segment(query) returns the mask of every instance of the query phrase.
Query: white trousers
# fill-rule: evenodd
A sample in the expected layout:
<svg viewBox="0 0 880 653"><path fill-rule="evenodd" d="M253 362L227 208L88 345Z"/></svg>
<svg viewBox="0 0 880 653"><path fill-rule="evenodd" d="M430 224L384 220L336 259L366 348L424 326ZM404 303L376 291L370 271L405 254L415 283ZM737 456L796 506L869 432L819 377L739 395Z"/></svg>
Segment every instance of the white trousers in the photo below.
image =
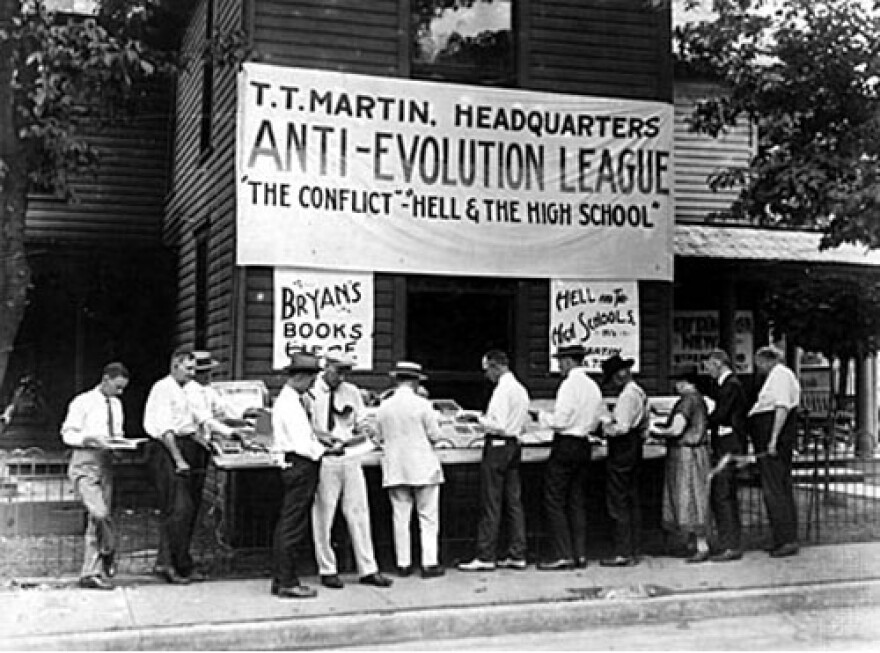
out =
<svg viewBox="0 0 880 653"><path fill-rule="evenodd" d="M337 573L337 560L331 544L331 531L335 515L340 502L350 536L358 573L362 577L378 572L372 541L369 509L365 479L359 459L329 463L325 461L321 465L318 485L312 509L312 524L314 547L320 575L332 575Z"/></svg>
<svg viewBox="0 0 880 653"><path fill-rule="evenodd" d="M410 527L413 503L416 507L419 525L422 568L436 566L438 561L439 521L439 502L440 484L421 486L396 486L388 489L392 507L394 543L398 567L408 567L412 564Z"/></svg>

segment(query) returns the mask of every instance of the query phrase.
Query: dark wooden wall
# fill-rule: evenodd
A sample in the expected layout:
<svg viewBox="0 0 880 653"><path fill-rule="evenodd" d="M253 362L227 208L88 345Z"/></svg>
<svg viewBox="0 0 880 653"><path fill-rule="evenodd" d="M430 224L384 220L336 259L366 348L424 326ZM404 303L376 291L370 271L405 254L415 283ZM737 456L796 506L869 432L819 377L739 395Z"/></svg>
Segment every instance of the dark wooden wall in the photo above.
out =
<svg viewBox="0 0 880 653"><path fill-rule="evenodd" d="M178 252L178 299L176 341L193 342L195 297L193 231L209 226L210 277L208 345L223 364L219 377L263 378L274 388L281 381L272 371L272 268L234 268L234 157L235 95L234 70L218 70L214 81L213 148L208 154L199 152L199 118L201 103L201 71L196 64L178 80L173 185L168 201L165 238ZM518 78L523 89L672 102L670 26L669 2L654 10L645 0L518 0L516 7ZM271 64L399 77L409 76L409 0L245 0L214 0L217 28L245 27L250 33L256 60ZM549 361L547 350L549 284L545 281L520 281L517 302L519 368L536 396L551 396L558 381L547 376ZM363 385L379 387L388 383L385 373L395 359L406 355L405 310L406 276L376 274L374 373L357 377ZM672 284L641 283L643 377L648 390L658 391L667 368ZM185 39L186 54L197 58L204 41L205 0L200 0Z"/></svg>

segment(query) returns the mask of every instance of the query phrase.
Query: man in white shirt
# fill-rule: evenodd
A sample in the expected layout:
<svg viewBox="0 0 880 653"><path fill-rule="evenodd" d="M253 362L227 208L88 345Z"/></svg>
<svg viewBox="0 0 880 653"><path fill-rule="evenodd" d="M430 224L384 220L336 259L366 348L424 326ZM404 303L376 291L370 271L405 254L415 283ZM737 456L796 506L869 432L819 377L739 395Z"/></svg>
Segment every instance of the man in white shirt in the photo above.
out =
<svg viewBox="0 0 880 653"><path fill-rule="evenodd" d="M749 412L749 429L757 459L757 463L761 478L763 497L769 518L772 535L771 557L791 556L798 554L797 533L797 513L791 476L793 449L796 438L796 415L801 393L800 384L792 371L781 362L782 354L772 347L763 347L755 353L755 364L759 372L766 376L755 404Z"/></svg>
<svg viewBox="0 0 880 653"><path fill-rule="evenodd" d="M103 368L100 385L75 397L70 405L60 432L64 443L73 449L68 474L75 491L84 504L88 516L84 547L84 561L79 580L80 587L110 590L114 585L106 578L115 575L115 540L111 514L112 486L112 457L107 440L124 437L124 421L123 408L119 397L129 382L129 372L122 363L110 363Z"/></svg>
<svg viewBox="0 0 880 653"><path fill-rule="evenodd" d="M314 430L306 406L306 393L313 384L320 369L317 358L311 354L296 352L291 358L291 362L284 370L288 377L275 402L272 413L273 442L272 450L283 463L280 471L283 493L280 511L274 536L274 576L270 592L280 598L312 598L318 594L314 589L300 583L297 567L296 550L305 545L309 527L309 515L314 499L322 457L326 455L338 455L342 453L341 443L332 443L325 437L323 443Z"/></svg>
<svg viewBox="0 0 880 653"><path fill-rule="evenodd" d="M156 382L149 393L144 412L144 430L154 439L148 461L157 490L161 515L159 543L155 572L171 584L184 584L204 578L196 570L189 549L201 501L209 453L197 437L201 424L184 387L194 379L195 359L192 350L180 347L172 354L169 375Z"/></svg>
<svg viewBox="0 0 880 653"><path fill-rule="evenodd" d="M479 419L486 431L480 471L481 485L481 516L477 533L477 554L473 560L457 565L461 571L491 571L498 567L522 570L526 568L526 532L520 480L521 446L520 440L528 419L529 394L510 370L508 355L500 350L490 350L482 359L483 372L491 382L496 384L485 414ZM507 554L496 562L496 550L501 524L502 509L505 505L508 518L508 536L509 544Z"/></svg>
<svg viewBox="0 0 880 653"><path fill-rule="evenodd" d="M325 587L339 589L344 586L338 575L337 560L331 544L331 533L335 516L340 503L348 530L361 583L378 587L390 587L393 581L379 572L373 549L367 488L362 466L363 451L344 449L343 455L325 459L321 465L312 513L313 538L321 582ZM312 423L316 432L328 434L342 443L343 447L350 446L367 439L364 433L354 433L364 428L364 406L360 391L355 385L345 380L346 376L354 367L354 360L340 352L326 355L324 371L319 376L313 388L314 397Z"/></svg>
<svg viewBox="0 0 880 653"><path fill-rule="evenodd" d="M196 434L196 439L207 449L211 451L212 435L217 434L228 437L242 437L238 430L227 425L224 420L234 417L219 393L211 384L213 370L219 365L209 351L199 350L193 352L195 362L194 379L185 385L184 389L199 423L199 428Z"/></svg>
<svg viewBox="0 0 880 653"><path fill-rule="evenodd" d="M603 384L609 384L620 392L612 416L603 418L603 433L608 439L608 455L606 463L606 500L609 515L614 523L614 556L600 561L601 566L623 567L638 564L641 535L641 505L639 489L639 476L643 453L643 443L650 425L647 395L633 379L631 369L635 361L631 359L624 359L615 354L602 362Z"/></svg>
<svg viewBox="0 0 880 653"><path fill-rule="evenodd" d="M586 567L586 501L585 497L588 468L591 457L590 435L596 432L605 409L599 387L588 375L583 363L586 350L582 345L568 345L559 348L554 357L558 358L563 380L558 389L553 413L539 412L539 420L555 432L544 475L544 508L553 555L548 559L538 563L537 568L541 570L561 570Z"/></svg>

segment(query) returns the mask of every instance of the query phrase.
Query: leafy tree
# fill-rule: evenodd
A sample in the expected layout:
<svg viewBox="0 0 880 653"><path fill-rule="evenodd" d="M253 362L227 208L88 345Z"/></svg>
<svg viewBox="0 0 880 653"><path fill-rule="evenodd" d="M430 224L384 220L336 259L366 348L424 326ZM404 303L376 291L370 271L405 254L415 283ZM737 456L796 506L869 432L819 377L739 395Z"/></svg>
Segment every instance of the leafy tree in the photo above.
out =
<svg viewBox="0 0 880 653"><path fill-rule="evenodd" d="M69 196L71 175L95 168L100 154L83 136L83 126L121 119L137 102L139 83L169 69L172 60L162 52L174 50L175 19L188 3L163 3L159 0L102 0L94 17L65 17L52 12L42 0L0 0L0 385L4 379L15 339L26 309L31 278L25 250L24 231L28 192L36 188ZM8 409L0 417L0 433L12 415Z"/></svg>
<svg viewBox="0 0 880 653"><path fill-rule="evenodd" d="M880 65L880 3L873 0L718 0L685 0L688 7L713 5L715 19L684 24L675 30L677 63L686 72L720 81L725 93L698 103L692 125L695 130L715 136L739 121L750 121L757 126L758 141L755 155L747 168L721 171L709 181L713 187L741 187L741 192L728 214L761 225L821 229L823 248L847 242L860 242L872 247L880 246Z"/></svg>

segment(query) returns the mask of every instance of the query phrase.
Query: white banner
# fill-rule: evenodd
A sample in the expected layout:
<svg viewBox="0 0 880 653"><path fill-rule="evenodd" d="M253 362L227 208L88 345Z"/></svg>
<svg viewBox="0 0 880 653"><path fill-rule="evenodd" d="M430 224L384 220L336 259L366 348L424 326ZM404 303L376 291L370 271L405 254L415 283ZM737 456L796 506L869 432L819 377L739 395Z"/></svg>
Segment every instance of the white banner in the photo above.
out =
<svg viewBox="0 0 880 653"><path fill-rule="evenodd" d="M374 290L373 275L368 273L350 273L276 268L274 272L273 365L276 370L288 365L292 351L305 350L321 355L334 351L347 353L356 360L355 369L371 369L372 363L374 320Z"/></svg>
<svg viewBox="0 0 880 653"><path fill-rule="evenodd" d="M239 75L236 155L238 264L437 274L608 279L621 278L672 280L673 188L672 150L673 112L670 104L446 84L247 63Z"/></svg>
<svg viewBox="0 0 880 653"><path fill-rule="evenodd" d="M618 281L602 282L552 279L550 291L550 335L549 340L551 356L560 346L582 344L587 350L585 365L589 371L601 372L601 361L615 354L636 360L633 371L639 371L640 347L638 284L634 281ZM551 371L559 371L558 360L551 357Z"/></svg>
<svg viewBox="0 0 880 653"><path fill-rule="evenodd" d="M697 364L702 368L702 361L711 350L721 347L719 310L691 310L689 311L674 311L673 319L672 364L673 372L685 364ZM734 352L730 352L736 373L753 373L753 336L754 328L752 311L740 310L735 312Z"/></svg>

